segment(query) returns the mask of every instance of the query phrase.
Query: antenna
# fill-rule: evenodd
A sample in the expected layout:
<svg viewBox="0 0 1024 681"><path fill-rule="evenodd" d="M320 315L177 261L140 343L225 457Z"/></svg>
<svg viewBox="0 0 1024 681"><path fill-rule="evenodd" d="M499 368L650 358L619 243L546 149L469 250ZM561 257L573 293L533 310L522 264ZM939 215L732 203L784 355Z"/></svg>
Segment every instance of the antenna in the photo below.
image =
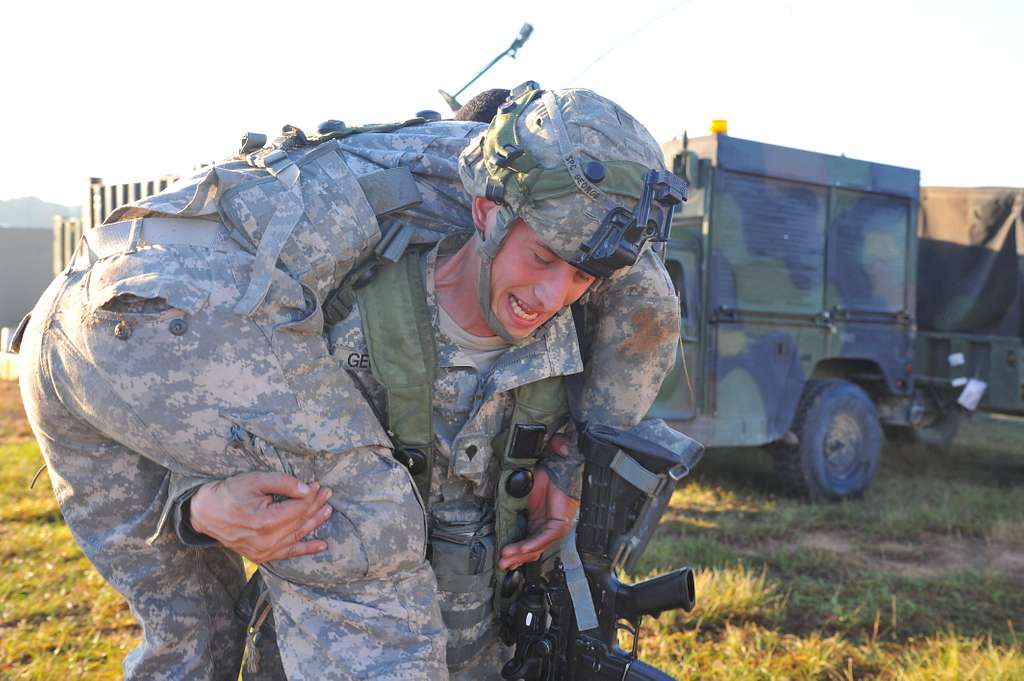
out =
<svg viewBox="0 0 1024 681"><path fill-rule="evenodd" d="M533 31L532 25L528 23L524 23L517 36L510 46L491 61L478 73L452 96L442 89L437 90L453 112L457 112L462 106L457 100L457 97L499 61L506 56L515 58L517 51L527 42Z"/></svg>

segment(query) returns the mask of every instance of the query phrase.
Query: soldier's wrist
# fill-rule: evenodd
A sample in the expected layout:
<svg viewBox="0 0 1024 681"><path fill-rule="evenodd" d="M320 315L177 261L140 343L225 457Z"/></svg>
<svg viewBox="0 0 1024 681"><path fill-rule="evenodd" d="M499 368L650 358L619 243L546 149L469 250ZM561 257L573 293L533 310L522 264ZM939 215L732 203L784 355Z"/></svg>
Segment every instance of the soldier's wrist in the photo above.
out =
<svg viewBox="0 0 1024 681"><path fill-rule="evenodd" d="M193 489L178 499L175 528L181 542L190 546L209 546L217 543L216 539L209 535L202 521L202 507L203 500L199 498L198 513L194 504L203 492L204 488L208 488L212 482L197 488Z"/></svg>

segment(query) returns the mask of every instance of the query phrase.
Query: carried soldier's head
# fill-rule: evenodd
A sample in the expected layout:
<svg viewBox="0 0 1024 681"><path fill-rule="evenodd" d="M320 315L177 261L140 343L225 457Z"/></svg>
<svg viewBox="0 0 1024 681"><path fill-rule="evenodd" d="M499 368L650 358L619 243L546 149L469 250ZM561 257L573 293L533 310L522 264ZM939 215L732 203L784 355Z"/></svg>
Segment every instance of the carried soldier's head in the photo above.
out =
<svg viewBox="0 0 1024 681"><path fill-rule="evenodd" d="M665 170L661 149L646 129L618 105L586 89L544 91L530 81L513 90L489 126L461 155L459 164L463 185L473 197L474 220L480 232L477 246L481 257L480 304L491 330L509 340L523 339L560 310L581 297L592 282L633 265L649 240L665 239L674 206L686 198L686 184ZM537 266L532 287L526 267L532 257ZM506 263L519 263L515 274L508 275Z"/></svg>
<svg viewBox="0 0 1024 681"><path fill-rule="evenodd" d="M470 121L486 123L490 123L496 114L498 109L508 98L511 90L503 89L488 89L476 95L472 98L455 113L454 119L460 121Z"/></svg>

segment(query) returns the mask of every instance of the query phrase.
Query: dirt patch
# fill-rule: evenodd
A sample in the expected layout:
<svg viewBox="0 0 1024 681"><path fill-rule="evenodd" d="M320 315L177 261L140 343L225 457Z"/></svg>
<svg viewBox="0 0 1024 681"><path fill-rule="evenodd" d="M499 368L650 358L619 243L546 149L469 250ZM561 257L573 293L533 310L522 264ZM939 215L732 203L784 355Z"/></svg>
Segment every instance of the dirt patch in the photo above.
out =
<svg viewBox="0 0 1024 681"><path fill-rule="evenodd" d="M0 381L0 441L16 441L32 438L32 433L24 414L19 389L19 385L17 381Z"/></svg>
<svg viewBox="0 0 1024 681"><path fill-rule="evenodd" d="M925 537L914 543L886 541L859 544L855 536L843 532L815 531L795 537L793 541L775 542L763 548L770 551L783 550L794 546L831 552L843 558L848 564L908 578L934 577L959 572L969 571L999 575L1024 585L1024 547L1002 542L968 538L956 538L937 535Z"/></svg>
<svg viewBox="0 0 1024 681"><path fill-rule="evenodd" d="M1024 583L1024 549L1014 549L998 553L993 557L991 565L995 569L1005 573L1017 576L1017 581Z"/></svg>
<svg viewBox="0 0 1024 681"><path fill-rule="evenodd" d="M632 328L632 336L622 344L622 349L626 352L641 354L646 354L661 347L670 334L676 332L671 324L667 323L667 317L652 310L643 309L635 312L630 316L630 324Z"/></svg>
<svg viewBox="0 0 1024 681"><path fill-rule="evenodd" d="M967 538L954 538L935 536L918 543L906 544L884 542L868 549L866 553L877 560L879 569L903 576L913 577L937 575L965 571L996 574L1024 584L1024 548L1001 542Z"/></svg>
<svg viewBox="0 0 1024 681"><path fill-rule="evenodd" d="M820 549L841 554L847 554L856 550L856 546L852 542L851 538L839 533L834 533L821 531L817 532L806 533L799 538L798 542L802 547Z"/></svg>

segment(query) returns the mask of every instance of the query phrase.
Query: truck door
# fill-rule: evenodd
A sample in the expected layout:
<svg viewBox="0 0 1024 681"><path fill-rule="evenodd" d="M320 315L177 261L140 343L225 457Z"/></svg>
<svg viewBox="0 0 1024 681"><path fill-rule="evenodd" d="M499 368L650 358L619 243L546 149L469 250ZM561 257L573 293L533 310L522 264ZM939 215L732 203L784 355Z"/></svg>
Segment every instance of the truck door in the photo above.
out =
<svg viewBox="0 0 1024 681"><path fill-rule="evenodd" d="M781 177L774 164L766 163L754 172L741 172L719 167L715 172L708 282L709 353L708 412L715 416L714 446L756 446L779 439L788 430L812 362L823 355L827 329L821 322L825 293L825 244L828 190L814 183ZM750 146L754 144L733 140L729 143Z"/></svg>
<svg viewBox="0 0 1024 681"><path fill-rule="evenodd" d="M830 193L830 218L828 228L826 305L835 333L829 335L829 356L869 360L878 365L886 379L896 382L889 389L899 392L906 388L904 368L912 356L910 325L913 313L913 273L910 263L915 240L915 214L913 198L845 188L831 188Z"/></svg>

